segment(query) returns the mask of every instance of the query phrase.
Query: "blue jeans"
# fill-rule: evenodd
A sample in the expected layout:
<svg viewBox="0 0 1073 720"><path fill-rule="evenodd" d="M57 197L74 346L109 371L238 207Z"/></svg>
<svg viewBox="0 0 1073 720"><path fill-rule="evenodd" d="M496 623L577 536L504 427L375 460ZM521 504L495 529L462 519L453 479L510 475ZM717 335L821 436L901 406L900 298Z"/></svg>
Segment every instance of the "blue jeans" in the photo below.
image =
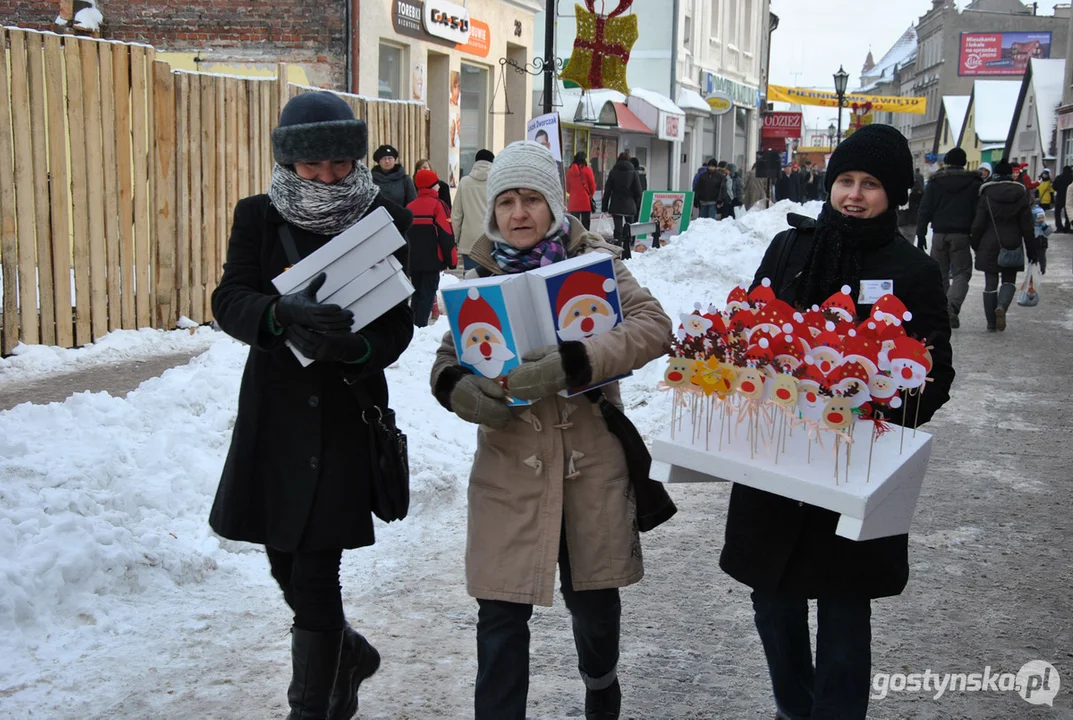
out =
<svg viewBox="0 0 1073 720"><path fill-rule="evenodd" d="M478 668L475 690L475 720L521 720L525 719L529 676L529 652L530 634L528 624L533 609L533 605L501 601L478 599L479 608L477 627ZM573 589L565 535L560 540L559 562L562 594L571 616L580 674L587 688L599 690L610 686L616 680L619 655L621 604L618 589L579 591Z"/></svg>
<svg viewBox="0 0 1073 720"><path fill-rule="evenodd" d="M717 219L718 215L718 210L715 203L705 203L701 202L699 206L699 217L706 218Z"/></svg>
<svg viewBox="0 0 1073 720"><path fill-rule="evenodd" d="M871 688L871 658L870 601L865 599L820 598L817 602L818 620L815 667L813 663L808 617L808 603L806 599L775 592L755 590L752 594L756 624L766 655L778 712L788 720L865 720Z"/></svg>

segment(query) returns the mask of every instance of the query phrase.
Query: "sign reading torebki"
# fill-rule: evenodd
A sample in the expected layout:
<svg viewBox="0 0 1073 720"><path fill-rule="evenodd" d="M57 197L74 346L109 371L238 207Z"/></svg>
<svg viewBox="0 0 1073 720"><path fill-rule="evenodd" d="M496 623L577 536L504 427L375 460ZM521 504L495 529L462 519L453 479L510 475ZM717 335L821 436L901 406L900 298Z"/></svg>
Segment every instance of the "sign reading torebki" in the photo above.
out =
<svg viewBox="0 0 1073 720"><path fill-rule="evenodd" d="M481 57L487 57L490 49L490 27L485 23L470 16L467 8L442 0L393 0L392 20L394 29L400 35L453 48L458 51Z"/></svg>
<svg viewBox="0 0 1073 720"><path fill-rule="evenodd" d="M762 138L802 138L802 112L772 112L763 114Z"/></svg>

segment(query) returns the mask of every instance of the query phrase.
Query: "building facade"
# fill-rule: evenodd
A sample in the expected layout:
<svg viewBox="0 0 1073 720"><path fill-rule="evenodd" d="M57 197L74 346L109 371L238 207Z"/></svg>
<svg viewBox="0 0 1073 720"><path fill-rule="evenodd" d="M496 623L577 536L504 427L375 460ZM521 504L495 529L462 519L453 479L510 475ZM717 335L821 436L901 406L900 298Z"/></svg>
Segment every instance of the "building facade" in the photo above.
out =
<svg viewBox="0 0 1073 720"><path fill-rule="evenodd" d="M542 4L534 0L469 0L465 6L438 0L366 0L360 3L355 70L357 94L388 99L425 101L430 111L430 160L434 169L453 186L471 169L477 151L485 147L497 151L514 140L525 139L526 121L533 115L528 78L501 63L509 59L522 67L533 59L533 40L538 31L533 16ZM400 158L410 171L418 158Z"/></svg>
<svg viewBox="0 0 1073 720"><path fill-rule="evenodd" d="M1060 171L1063 166L1073 166L1073 13L1070 14L1066 53L1067 62L1065 68L1061 106L1058 108L1056 123L1058 141L1057 156L1057 166Z"/></svg>

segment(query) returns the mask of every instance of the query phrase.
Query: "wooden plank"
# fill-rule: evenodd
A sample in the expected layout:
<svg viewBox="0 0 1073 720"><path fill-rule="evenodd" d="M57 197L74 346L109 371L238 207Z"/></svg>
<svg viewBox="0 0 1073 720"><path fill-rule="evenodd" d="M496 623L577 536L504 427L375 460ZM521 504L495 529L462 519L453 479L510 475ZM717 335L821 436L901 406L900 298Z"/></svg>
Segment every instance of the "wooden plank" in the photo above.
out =
<svg viewBox="0 0 1073 720"><path fill-rule="evenodd" d="M2 305L3 315L1 352L6 355L10 353L19 340L18 295L18 269L14 173L12 161L12 147L13 139L10 121L11 100L8 78L8 54L0 51L0 263L3 280L3 298ZM0 26L0 50L7 46L7 31Z"/></svg>
<svg viewBox="0 0 1073 720"><path fill-rule="evenodd" d="M90 325L90 303L88 190L86 168L85 124L84 119L80 44L85 41L66 38L64 44L68 102L67 116L70 141L70 157L72 200L72 254L75 284L75 345L85 345L93 341Z"/></svg>
<svg viewBox="0 0 1073 720"><path fill-rule="evenodd" d="M104 187L101 102L99 83L99 65L98 42L83 40L80 44L82 66L83 94L83 106L85 121L86 162L88 197L90 291L91 295L90 305L93 340L107 334L107 283L104 217Z"/></svg>
<svg viewBox="0 0 1073 720"><path fill-rule="evenodd" d="M207 279L215 253L214 249L219 242L218 236L216 206L216 165L218 159L215 152L216 142L216 95L214 79L203 75L200 79L201 85L201 111L202 118L200 147L202 162L201 191L202 252L200 257L194 258L195 268L195 288L200 291L204 310L204 321L211 319L211 286Z"/></svg>
<svg viewBox="0 0 1073 720"><path fill-rule="evenodd" d="M262 137L261 141L262 161L262 181L261 192L266 192L270 184L272 172L274 165L274 155L271 140L271 133L276 124L275 116L272 115L271 106L272 87L270 84L262 85L261 106L261 127Z"/></svg>
<svg viewBox="0 0 1073 720"><path fill-rule="evenodd" d="M214 79L216 98L216 151L218 160L216 167L216 195L213 208L216 214L217 231L216 240L212 246L213 253L209 259L206 293L210 295L218 280L217 267L222 264L220 248L225 246L227 230L230 224L230 219L227 215L227 184L226 119L225 85L224 78L218 77Z"/></svg>
<svg viewBox="0 0 1073 720"><path fill-rule="evenodd" d="M203 189L202 166L202 132L201 75L189 75L189 121L186 141L189 166L189 193L190 197L189 210L189 246L188 271L184 277L190 304L189 317L199 323L205 322L203 282L201 276L202 230L202 197ZM185 214L187 206L180 205L179 212Z"/></svg>
<svg viewBox="0 0 1073 720"><path fill-rule="evenodd" d="M248 144L249 150L248 158L250 181L249 194L258 194L263 192L261 177L262 170L261 155L260 94L261 81L252 80L247 83L248 124L249 134Z"/></svg>
<svg viewBox="0 0 1073 720"><path fill-rule="evenodd" d="M277 63L276 88L276 100L272 122L273 127L278 124L279 114L290 98L290 90L289 86L287 64L285 63Z"/></svg>
<svg viewBox="0 0 1073 720"><path fill-rule="evenodd" d="M133 177L134 181L133 203L134 223L135 302L137 328L152 327L150 276L150 259L149 152L148 134L149 130L149 100L147 78L147 48L132 45L130 58L132 85Z"/></svg>
<svg viewBox="0 0 1073 720"><path fill-rule="evenodd" d="M130 74L130 47L116 43L112 45L113 57L113 82L116 101L115 112L115 126L118 184L119 259L121 300L121 327L125 329L137 329L135 307L134 276L134 259L135 255L134 234L133 185Z"/></svg>
<svg viewBox="0 0 1073 720"><path fill-rule="evenodd" d="M250 82L246 80L236 80L237 134L236 138L237 152L237 183L236 200L250 196L250 147L251 141L250 132L248 87Z"/></svg>
<svg viewBox="0 0 1073 720"><path fill-rule="evenodd" d="M175 327L177 319L177 301L175 296L176 276L176 164L175 81L169 65L162 61L155 61L152 66L154 83L153 88L154 145L153 182L155 218L153 227L156 252L156 266L154 292L159 327L170 329Z"/></svg>
<svg viewBox="0 0 1073 720"><path fill-rule="evenodd" d="M67 98L64 92L63 67L63 51L59 36L51 34L44 34L45 81L47 96L49 180L47 197L51 216L50 232L55 318L55 343L61 347L73 347L74 333L71 290L70 177L68 169L67 136Z"/></svg>
<svg viewBox="0 0 1073 720"><path fill-rule="evenodd" d="M238 134L238 116L239 112L237 96L237 86L240 81L230 78L224 78L226 110L226 134L225 151L227 175L226 180L226 218L229 222L233 215L233 211L238 198L238 170L237 165L238 147L241 143Z"/></svg>
<svg viewBox="0 0 1073 720"><path fill-rule="evenodd" d="M30 115L32 139L33 174L33 191L35 198L35 226L37 278L37 302L39 306L40 339L43 344L52 345L56 343L55 326L54 283L51 256L51 244L50 213L48 205L48 160L44 61L40 33L27 33L26 38L26 49L28 64Z"/></svg>
<svg viewBox="0 0 1073 720"><path fill-rule="evenodd" d="M35 203L33 180L34 157L31 141L29 95L26 40L26 31L10 30L11 95L11 111L14 147L14 160L15 206L17 226L19 310L21 341L28 344L37 344L41 342L37 302Z"/></svg>
<svg viewBox="0 0 1073 720"><path fill-rule="evenodd" d="M119 257L120 243L119 222L118 167L115 127L117 114L114 82L113 51L108 44L100 44L99 51L101 98L104 190L104 225L108 331L122 328L121 287L121 278Z"/></svg>
<svg viewBox="0 0 1073 720"><path fill-rule="evenodd" d="M190 77L189 73L178 73L174 78L175 91L176 159L176 208L181 209L175 213L176 241L175 278L178 304L177 313L190 318L190 280L189 275L190 231L191 219L188 210L191 198L190 183L189 113Z"/></svg>

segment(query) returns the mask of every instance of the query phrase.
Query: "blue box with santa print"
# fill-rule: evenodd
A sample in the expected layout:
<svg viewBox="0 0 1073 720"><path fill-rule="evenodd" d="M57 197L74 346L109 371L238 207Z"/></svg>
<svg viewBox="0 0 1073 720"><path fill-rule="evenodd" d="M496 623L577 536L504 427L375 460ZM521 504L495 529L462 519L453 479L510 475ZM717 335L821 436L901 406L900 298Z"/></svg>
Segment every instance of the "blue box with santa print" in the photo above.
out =
<svg viewBox="0 0 1073 720"><path fill-rule="evenodd" d="M459 363L475 373L498 381L520 364L522 356L531 350L543 347L546 343L541 339L532 314L529 286L524 275L503 275L465 281L441 290ZM528 405L533 402L512 399L508 404L515 406Z"/></svg>
<svg viewBox="0 0 1073 720"><path fill-rule="evenodd" d="M593 252L526 272L540 333L547 346L566 341L581 341L611 331L622 322L623 317L613 259L609 254ZM559 393L565 397L573 397L594 388L628 377L628 373L583 388L569 389Z"/></svg>

